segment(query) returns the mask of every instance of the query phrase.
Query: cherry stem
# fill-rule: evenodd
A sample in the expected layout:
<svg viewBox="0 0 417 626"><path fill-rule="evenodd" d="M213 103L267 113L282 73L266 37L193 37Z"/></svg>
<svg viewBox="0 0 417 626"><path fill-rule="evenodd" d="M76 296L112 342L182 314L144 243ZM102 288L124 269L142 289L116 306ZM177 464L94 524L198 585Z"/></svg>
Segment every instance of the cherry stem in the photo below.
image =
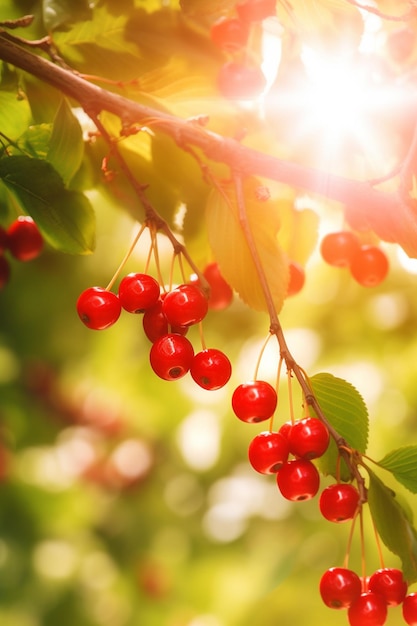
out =
<svg viewBox="0 0 417 626"><path fill-rule="evenodd" d="M113 276L106 288L107 291L110 291L120 274L131 255L139 239L146 227L146 224L142 224L131 245Z"/></svg>
<svg viewBox="0 0 417 626"><path fill-rule="evenodd" d="M363 507L361 506L359 510L360 530L361 552L361 565L362 571L363 591L365 592L367 591L366 574L366 565L365 542L364 532L363 515Z"/></svg>
<svg viewBox="0 0 417 626"><path fill-rule="evenodd" d="M275 387L277 395L277 405L276 409L271 417L269 421L269 428L270 432L273 432L274 426L274 420L279 403L280 393L279 389L280 383L283 360L280 355L277 371ZM268 338L272 337L269 333Z"/></svg>
<svg viewBox="0 0 417 626"><path fill-rule="evenodd" d="M268 335L261 348L256 364L254 372L254 378L255 382L258 379L259 371L262 359L266 348L271 338L271 334L268 334Z"/></svg>
<svg viewBox="0 0 417 626"><path fill-rule="evenodd" d="M349 563L349 559L351 551L354 533L355 527L359 512L359 508L354 516L352 520L351 526L348 538L347 546L345 555L343 563L343 567L348 568Z"/></svg>
<svg viewBox="0 0 417 626"><path fill-rule="evenodd" d="M372 519L372 523L375 537L378 554L380 564L381 568L385 568L385 563L380 539L379 534L376 528L375 522L373 516Z"/></svg>

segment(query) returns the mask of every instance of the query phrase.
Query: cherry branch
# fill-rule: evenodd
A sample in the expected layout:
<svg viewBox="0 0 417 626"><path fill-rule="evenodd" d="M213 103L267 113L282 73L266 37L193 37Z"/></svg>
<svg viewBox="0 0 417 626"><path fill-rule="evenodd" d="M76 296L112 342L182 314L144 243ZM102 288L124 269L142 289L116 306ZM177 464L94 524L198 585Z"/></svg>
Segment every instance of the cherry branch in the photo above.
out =
<svg viewBox="0 0 417 626"><path fill-rule="evenodd" d="M103 110L118 116L126 130L137 124L142 125L151 124L161 132L169 136L183 149L188 145L200 149L207 159L225 164L244 175L253 175L276 181L331 199L349 207L360 207L361 214L372 223L372 228L383 240L398 241L411 256L417 255L417 224L413 226L415 218L414 213L402 191L389 192L378 190L366 181L357 181L285 160L261 152L243 145L234 139L222 136L211 131L192 120L182 119L164 111L141 104L92 84L72 70L55 64L49 60L35 54L13 40L7 32L0 28L0 59L28 73L53 87L78 104L89 114L98 117ZM404 231L398 232L399 215L408 224Z"/></svg>
<svg viewBox="0 0 417 626"><path fill-rule="evenodd" d="M313 408L317 416L326 426L330 435L334 439L340 455L344 460L352 476L356 480L362 503L367 500L365 482L358 468L358 458L350 449L346 441L328 421L312 389L307 376L291 354L274 304L272 295L252 232L247 219L246 207L242 176L235 171L233 175L239 222L251 255L265 299L270 319L270 334L276 336L280 351L280 359L285 361L289 375L294 374L301 388L306 403Z"/></svg>
<svg viewBox="0 0 417 626"><path fill-rule="evenodd" d="M405 22L410 20L414 15L416 11L416 7L412 3L408 11L398 16L396 16L382 12L377 8L370 5L362 4L356 0L346 0L346 2L354 6L359 9L375 15L383 19L388 21L401 22Z"/></svg>

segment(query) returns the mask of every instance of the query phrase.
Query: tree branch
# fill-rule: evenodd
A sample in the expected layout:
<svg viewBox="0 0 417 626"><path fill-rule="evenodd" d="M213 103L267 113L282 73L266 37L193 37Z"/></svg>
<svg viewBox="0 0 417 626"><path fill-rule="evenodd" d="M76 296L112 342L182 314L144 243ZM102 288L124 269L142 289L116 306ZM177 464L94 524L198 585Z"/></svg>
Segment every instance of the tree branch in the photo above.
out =
<svg viewBox="0 0 417 626"><path fill-rule="evenodd" d="M368 222L371 229L384 240L399 243L410 256L417 256L417 222L414 208L400 192L385 192L375 188L368 182L357 181L274 157L245 146L233 139L221 136L189 120L182 119L163 111L146 106L92 84L73 71L61 67L10 40L7 32L0 28L0 59L26 72L57 89L71 99L77 101L87 113L94 117L105 111L115 114L127 128L135 124L157 123L157 128L172 138L180 147L190 145L199 148L208 159L225 164L244 175L254 175L281 182L295 188L314 193L341 203L354 211L359 211L362 219Z"/></svg>

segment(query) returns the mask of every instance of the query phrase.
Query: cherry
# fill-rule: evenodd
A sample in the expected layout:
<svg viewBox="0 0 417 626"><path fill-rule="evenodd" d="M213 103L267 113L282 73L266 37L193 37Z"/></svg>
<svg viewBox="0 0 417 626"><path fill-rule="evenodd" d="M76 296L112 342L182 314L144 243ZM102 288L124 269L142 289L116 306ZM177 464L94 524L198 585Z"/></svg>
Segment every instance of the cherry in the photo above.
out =
<svg viewBox="0 0 417 626"><path fill-rule="evenodd" d="M288 437L293 424L293 422L292 421L288 421L281 425L280 429L279 427L279 431L288 441Z"/></svg>
<svg viewBox="0 0 417 626"><path fill-rule="evenodd" d="M188 331L188 327L178 326L170 326L162 310L162 306L163 294L162 297L151 307L145 310L142 319L143 328L147 337L152 343L161 337L171 332L178 334L186 335Z"/></svg>
<svg viewBox="0 0 417 626"><path fill-rule="evenodd" d="M348 618L350 626L383 626L387 618L387 605L383 597L379 594L369 591L368 592L362 593L356 601L352 603L348 609Z"/></svg>
<svg viewBox="0 0 417 626"><path fill-rule="evenodd" d="M162 310L169 324L176 326L189 326L198 323L206 316L208 309L208 302L206 297L202 291L198 286L190 284L182 284L166 294L163 299Z"/></svg>
<svg viewBox="0 0 417 626"><path fill-rule="evenodd" d="M367 245L360 248L353 258L350 266L350 270L353 277L359 284L365 287L373 287L379 285L387 276L389 268L389 263L386 255L381 248L373 245Z"/></svg>
<svg viewBox="0 0 417 626"><path fill-rule="evenodd" d="M273 474L277 472L288 459L289 451L288 443L285 437L278 432L265 431L258 434L251 442L249 446L248 453L249 460L253 468L258 472L264 474Z"/></svg>
<svg viewBox="0 0 417 626"><path fill-rule="evenodd" d="M302 266L294 262L289 262L289 282L287 288L287 296L295 295L301 291L305 283L305 272Z"/></svg>
<svg viewBox="0 0 417 626"><path fill-rule="evenodd" d="M338 523L353 519L358 507L360 497L357 488L350 484L337 483L325 488L321 494L319 502L319 506L321 513L326 520L333 522Z"/></svg>
<svg viewBox="0 0 417 626"><path fill-rule="evenodd" d="M203 275L209 284L210 288L210 292L208 300L208 307L212 310L223 310L229 306L233 299L233 290L221 274L218 264L215 261L207 265L203 271ZM196 285L201 285L195 274L195 278L192 278L192 283Z"/></svg>
<svg viewBox="0 0 417 626"><path fill-rule="evenodd" d="M328 570L324 573L320 581L320 586L319 586L321 597L325 605L334 609L347 609L352 603L358 599L361 594L362 587L360 577L354 572L346 568L335 567Z"/></svg>
<svg viewBox="0 0 417 626"><path fill-rule="evenodd" d="M7 249L9 245L9 238L7 230L0 226L0 255L2 255Z"/></svg>
<svg viewBox="0 0 417 626"><path fill-rule="evenodd" d="M318 458L323 455L329 445L330 437L328 430L324 423L317 418L313 417L307 417L302 419L295 421L289 432L288 437L290 452L296 456L308 459Z"/></svg>
<svg viewBox="0 0 417 626"><path fill-rule="evenodd" d="M120 316L121 312L121 305L118 296L112 292L100 287L90 287L81 293L78 299L76 306L78 314L81 320L88 328L96 330L102 330L107 328L114 324Z"/></svg>
<svg viewBox="0 0 417 626"><path fill-rule="evenodd" d="M11 270L10 271L10 266L6 258L5 257L0 255L0 289L4 288L7 283L9 282Z"/></svg>
<svg viewBox="0 0 417 626"><path fill-rule="evenodd" d="M160 295L160 287L158 282L150 275L141 273L130 273L121 280L118 291L120 302L123 308L130 313L140 313L156 304Z"/></svg>
<svg viewBox="0 0 417 626"><path fill-rule="evenodd" d="M210 30L210 38L215 45L220 48L231 51L244 47L248 41L249 31L247 24L236 18L225 17L223 16L213 23Z"/></svg>
<svg viewBox="0 0 417 626"><path fill-rule="evenodd" d="M250 99L258 97L262 92L266 86L266 82L264 74L258 66L253 66L240 62L234 61L230 61L221 66L218 76L218 87L221 94L228 99Z"/></svg>
<svg viewBox="0 0 417 626"><path fill-rule="evenodd" d="M311 499L317 494L320 484L320 478L318 470L312 462L306 459L294 459L286 462L282 467L277 474L277 485L283 497L291 501L302 501Z"/></svg>
<svg viewBox="0 0 417 626"><path fill-rule="evenodd" d="M402 603L407 593L408 586L404 578L401 570L393 568L381 568L371 575L368 585L368 589L383 596L388 606L396 606Z"/></svg>
<svg viewBox="0 0 417 626"><path fill-rule="evenodd" d="M232 407L234 412L238 418L245 422L251 423L264 421L270 418L274 414L277 404L277 394L274 388L268 382L260 380L256 380L240 384L234 391L232 395Z"/></svg>
<svg viewBox="0 0 417 626"><path fill-rule="evenodd" d="M325 235L321 241L320 250L323 260L330 265L338 267L346 267L350 265L354 257L359 250L360 244L356 235L351 231L339 231Z"/></svg>
<svg viewBox="0 0 417 626"><path fill-rule="evenodd" d="M191 343L187 338L182 335L174 333L170 333L156 340L151 347L150 356L150 364L155 373L161 378L168 381L176 380L184 376L189 371L193 361L194 351Z"/></svg>
<svg viewBox="0 0 417 626"><path fill-rule="evenodd" d="M402 611L403 617L408 626L417 626L417 593L410 593L404 600L402 606Z"/></svg>
<svg viewBox="0 0 417 626"><path fill-rule="evenodd" d="M415 48L416 36L414 30L407 26L392 31L387 40L387 49L392 60L397 63L403 63L409 58Z"/></svg>
<svg viewBox="0 0 417 626"><path fill-rule="evenodd" d="M236 10L241 20L249 22L261 21L269 17L276 15L276 0L247 0L244 2L239 2L236 6Z"/></svg>
<svg viewBox="0 0 417 626"><path fill-rule="evenodd" d="M229 381L232 371L232 367L228 358L221 350L210 348L195 354L191 367L190 373L195 382L201 387L208 390L216 390L221 388Z"/></svg>
<svg viewBox="0 0 417 626"><path fill-rule="evenodd" d="M39 256L43 248L44 243L43 238L36 224L32 218L28 216L20 216L7 228L8 242L8 246L11 253L17 260L25 262L32 260Z"/></svg>

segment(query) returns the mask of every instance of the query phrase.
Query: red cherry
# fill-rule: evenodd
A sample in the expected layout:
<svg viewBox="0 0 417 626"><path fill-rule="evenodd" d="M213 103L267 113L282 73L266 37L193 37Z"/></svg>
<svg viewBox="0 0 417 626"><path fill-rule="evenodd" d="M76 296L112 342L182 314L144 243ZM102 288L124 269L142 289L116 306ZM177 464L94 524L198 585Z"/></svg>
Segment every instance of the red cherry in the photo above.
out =
<svg viewBox="0 0 417 626"><path fill-rule="evenodd" d="M387 618L387 605L382 595L369 591L361 594L359 597L348 609L348 618L350 626L383 626Z"/></svg>
<svg viewBox="0 0 417 626"><path fill-rule="evenodd" d="M389 269L389 263L386 255L381 248L371 245L367 246L362 246L353 258L350 266L350 270L353 277L359 284L365 287L374 287L380 284L387 276Z"/></svg>
<svg viewBox="0 0 417 626"><path fill-rule="evenodd" d="M256 66L251 66L241 62L234 61L230 61L221 66L218 76L218 87L221 94L228 99L232 99L243 100L257 98L262 92L266 85L266 79L261 69Z"/></svg>
<svg viewBox="0 0 417 626"><path fill-rule="evenodd" d="M294 262L289 262L289 281L287 289L287 296L291 296L295 295L301 291L305 283L305 272L302 266Z"/></svg>
<svg viewBox="0 0 417 626"><path fill-rule="evenodd" d="M163 299L162 310L169 324L176 326L189 326L198 323L206 316L208 309L208 302L206 297L199 287L191 284L183 284L168 292Z"/></svg>
<svg viewBox="0 0 417 626"><path fill-rule="evenodd" d="M358 491L352 484L337 483L325 488L321 494L319 502L320 511L324 518L332 522L338 523L350 520L354 517L358 507L360 496Z"/></svg>
<svg viewBox="0 0 417 626"><path fill-rule="evenodd" d="M402 27L391 32L387 39L386 45L389 55L394 62L400 64L406 62L414 50L416 41L416 35L413 29L408 26Z"/></svg>
<svg viewBox="0 0 417 626"><path fill-rule="evenodd" d="M11 253L14 257L20 261L29 261L34 259L40 255L44 245L43 238L36 224L32 218L28 216L20 216L10 225L7 231L8 239L8 246Z"/></svg>
<svg viewBox="0 0 417 626"><path fill-rule="evenodd" d="M292 421L288 421L281 425L281 426L279 429L279 433L282 434L288 441L289 434L292 427L293 423Z"/></svg>
<svg viewBox="0 0 417 626"><path fill-rule="evenodd" d="M320 581L320 593L324 604L330 608L337 609L347 609L352 603L358 599L361 594L362 587L360 577L354 572L346 568L335 567L328 570L324 573Z"/></svg>
<svg viewBox="0 0 417 626"><path fill-rule="evenodd" d="M3 289L9 281L11 272L9 263L5 257L0 255L0 289Z"/></svg>
<svg viewBox="0 0 417 626"><path fill-rule="evenodd" d="M296 456L308 459L318 458L324 454L329 444L330 438L328 430L324 423L317 418L313 417L308 417L295 421L288 435L290 452Z"/></svg>
<svg viewBox="0 0 417 626"><path fill-rule="evenodd" d="M231 303L233 299L233 290L223 277L221 274L218 264L214 262L207 265L203 271L203 275L209 284L210 288L210 292L208 300L208 307L212 310L222 310L228 307ZM192 280L193 284L200 285L197 277Z"/></svg>
<svg viewBox="0 0 417 626"><path fill-rule="evenodd" d="M176 380L184 376L190 369L194 355L194 351L191 343L187 338L180 334L170 333L160 338L153 343L150 353L150 364L155 373L161 378L168 381Z"/></svg>
<svg viewBox="0 0 417 626"><path fill-rule="evenodd" d="M152 276L141 273L130 273L121 280L118 291L119 298L122 306L125 310L131 313L140 313L156 304L160 295L160 288L159 284Z"/></svg>
<svg viewBox="0 0 417 626"><path fill-rule="evenodd" d="M238 418L245 422L251 423L264 421L270 418L274 414L277 404L277 394L274 388L268 382L260 380L256 380L240 384L234 391L232 397L232 407L234 412Z"/></svg>
<svg viewBox="0 0 417 626"><path fill-rule="evenodd" d="M402 606L402 611L403 617L408 626L417 626L417 593L410 593L404 600Z"/></svg>
<svg viewBox="0 0 417 626"><path fill-rule="evenodd" d="M359 250L360 244L356 235L350 231L341 231L330 233L324 236L321 242L320 249L321 255L324 261L330 265L338 267L345 267L349 266L352 260Z"/></svg>
<svg viewBox="0 0 417 626"><path fill-rule="evenodd" d="M268 17L275 16L276 14L276 0L245 0L247 1L237 3L236 10L241 20L248 22L262 21Z"/></svg>
<svg viewBox="0 0 417 626"><path fill-rule="evenodd" d="M171 332L178 334L186 335L188 331L188 327L176 326L170 326L162 310L162 298L157 301L155 305L145 310L142 319L143 328L147 337L152 343L161 337Z"/></svg>
<svg viewBox="0 0 417 626"><path fill-rule="evenodd" d="M221 350L210 348L195 354L191 367L190 373L195 382L201 387L208 390L216 390L221 388L229 381L232 371L232 367L228 358Z"/></svg>
<svg viewBox="0 0 417 626"><path fill-rule="evenodd" d="M371 575L368 585L368 589L383 596L388 606L396 606L402 603L407 593L408 586L404 578L401 570L393 568L381 568Z"/></svg>
<svg viewBox="0 0 417 626"><path fill-rule="evenodd" d="M277 472L288 459L289 451L288 443L285 437L278 432L264 431L257 435L251 442L249 446L248 453L249 460L253 468L258 472L264 474L273 474Z"/></svg>
<svg viewBox="0 0 417 626"><path fill-rule="evenodd" d="M76 306L78 314L81 320L88 328L96 330L103 330L113 325L119 319L121 312L121 305L118 296L112 292L100 287L91 287L82 292L78 299Z"/></svg>
<svg viewBox="0 0 417 626"><path fill-rule="evenodd" d="M212 24L210 31L210 37L213 43L220 48L231 51L244 47L247 42L249 34L249 30L247 25L237 18L221 17Z"/></svg>
<svg viewBox="0 0 417 626"><path fill-rule="evenodd" d="M287 461L282 467L277 474L277 485L283 497L291 501L302 501L311 499L317 494L320 484L320 477L317 469L311 461L304 459L296 459Z"/></svg>
<svg viewBox="0 0 417 626"><path fill-rule="evenodd" d="M7 249L9 245L9 239L7 230L0 226L0 255L2 255Z"/></svg>

